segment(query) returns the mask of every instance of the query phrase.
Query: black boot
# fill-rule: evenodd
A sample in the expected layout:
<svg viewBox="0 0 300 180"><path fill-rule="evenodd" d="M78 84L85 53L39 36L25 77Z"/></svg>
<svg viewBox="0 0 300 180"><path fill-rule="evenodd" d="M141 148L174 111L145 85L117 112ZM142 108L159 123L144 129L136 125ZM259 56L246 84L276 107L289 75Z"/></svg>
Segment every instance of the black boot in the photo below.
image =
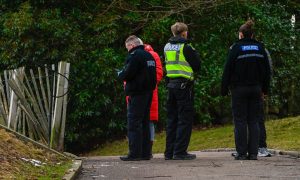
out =
<svg viewBox="0 0 300 180"><path fill-rule="evenodd" d="M142 156L141 160L149 160L153 158L152 151L153 141L150 141L149 145L150 143L149 147L150 145L150 151L148 155L144 156Z"/></svg>
<svg viewBox="0 0 300 180"><path fill-rule="evenodd" d="M123 161L140 161L141 159L142 158L133 157L129 155L125 155L127 156L122 156L119 158Z"/></svg>
<svg viewBox="0 0 300 180"><path fill-rule="evenodd" d="M242 154L244 155L237 153L236 154L234 158L236 160L247 160L248 159L247 155Z"/></svg>

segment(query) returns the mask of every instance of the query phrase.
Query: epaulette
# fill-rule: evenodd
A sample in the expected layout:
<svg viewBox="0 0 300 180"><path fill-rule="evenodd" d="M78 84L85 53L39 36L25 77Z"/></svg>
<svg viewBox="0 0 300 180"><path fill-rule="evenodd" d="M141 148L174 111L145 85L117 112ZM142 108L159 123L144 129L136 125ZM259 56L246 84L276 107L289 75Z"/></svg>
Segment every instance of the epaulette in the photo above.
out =
<svg viewBox="0 0 300 180"><path fill-rule="evenodd" d="M230 50L237 44L235 43L234 43L230 46Z"/></svg>
<svg viewBox="0 0 300 180"><path fill-rule="evenodd" d="M190 46L195 52L195 49L190 42L186 42L188 43L184 43L184 44Z"/></svg>
<svg viewBox="0 0 300 180"><path fill-rule="evenodd" d="M237 42L236 42L232 44L229 49L231 50L236 44L237 46Z"/></svg>
<svg viewBox="0 0 300 180"><path fill-rule="evenodd" d="M136 50L134 50L134 51L129 54L134 55Z"/></svg>

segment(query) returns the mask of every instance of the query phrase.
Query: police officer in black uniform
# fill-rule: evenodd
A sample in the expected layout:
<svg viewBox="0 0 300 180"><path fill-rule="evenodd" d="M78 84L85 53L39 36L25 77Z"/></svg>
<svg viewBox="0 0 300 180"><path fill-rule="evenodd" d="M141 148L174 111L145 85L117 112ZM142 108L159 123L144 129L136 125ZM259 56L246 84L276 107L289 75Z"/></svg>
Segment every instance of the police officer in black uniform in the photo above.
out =
<svg viewBox="0 0 300 180"><path fill-rule="evenodd" d="M267 53L264 47L260 42L256 41L253 37L254 30L252 28L254 24L252 20L249 20L239 28L239 41L232 45L229 51L229 55L225 66L222 78L222 87L221 94L224 96L228 95L229 89L230 87L232 98L232 107L235 129L234 128L235 142L237 153L235 157L236 160L244 160L248 159L257 161L259 131L258 122L261 116L261 112L263 96L267 95L269 89L270 79L270 67Z"/></svg>
<svg viewBox="0 0 300 180"><path fill-rule="evenodd" d="M127 113L129 149L129 154L126 156L120 157L121 160L126 161L148 160L151 159L150 146L149 116L153 90L155 89L156 85L156 67L155 61L150 53L144 50L144 47L141 40L137 37L133 35L127 38L125 45L128 51L128 55L126 60L126 64L122 71L118 72L118 78L123 81L126 81L125 90L126 95L129 96Z"/></svg>

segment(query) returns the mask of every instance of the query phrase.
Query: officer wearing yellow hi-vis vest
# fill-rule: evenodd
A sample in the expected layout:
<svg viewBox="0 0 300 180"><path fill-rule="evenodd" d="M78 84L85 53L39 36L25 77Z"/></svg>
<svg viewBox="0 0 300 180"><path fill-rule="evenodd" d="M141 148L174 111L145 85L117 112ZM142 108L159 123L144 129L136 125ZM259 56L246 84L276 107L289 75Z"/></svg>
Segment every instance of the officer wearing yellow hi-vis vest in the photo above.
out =
<svg viewBox="0 0 300 180"><path fill-rule="evenodd" d="M185 48L185 44L183 43L174 44L168 43L165 47L165 57L166 63L167 77L172 78L178 78L182 77L187 79L189 80L193 80L193 70L190 65L186 60L183 51L184 46Z"/></svg>
<svg viewBox="0 0 300 180"><path fill-rule="evenodd" d="M170 38L168 43L165 45L164 49L167 77L168 96L167 103L167 125L166 132L167 134L166 141L165 160L191 160L196 158L196 155L187 153L187 149L189 144L194 116L194 94L193 90L194 74L200 70L200 59L199 55L189 43L187 37L188 28L186 24L178 22L171 26L171 30L174 36L175 37Z"/></svg>

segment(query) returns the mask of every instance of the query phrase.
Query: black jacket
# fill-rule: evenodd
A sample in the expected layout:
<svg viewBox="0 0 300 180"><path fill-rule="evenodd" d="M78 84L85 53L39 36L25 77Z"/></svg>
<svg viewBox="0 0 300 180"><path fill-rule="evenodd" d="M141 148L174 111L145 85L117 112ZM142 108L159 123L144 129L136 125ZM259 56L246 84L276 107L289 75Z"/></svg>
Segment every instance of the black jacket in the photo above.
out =
<svg viewBox="0 0 300 180"><path fill-rule="evenodd" d="M189 46L189 41L181 37L177 36L173 37L172 36L169 40L169 43L174 44L180 43L184 43L185 44L183 48L183 53L186 60L190 65L193 70L194 74L195 73L200 71L200 65L201 63L199 54L195 50L190 44Z"/></svg>
<svg viewBox="0 0 300 180"><path fill-rule="evenodd" d="M126 64L121 72L118 73L118 78L123 81L126 81L125 90L126 95L142 94L146 92L149 92L154 90L156 86L156 68L155 61L150 53L144 50L144 46L141 45L134 48L130 50L126 60Z"/></svg>
<svg viewBox="0 0 300 180"><path fill-rule="evenodd" d="M239 86L260 85L264 94L267 94L269 90L271 74L270 68L270 62L269 57L263 45L259 42L253 39L244 38L241 39L231 46L227 60L225 65L223 74L222 79L221 93L223 96L227 95L229 90L229 86L236 87L234 86Z"/></svg>

